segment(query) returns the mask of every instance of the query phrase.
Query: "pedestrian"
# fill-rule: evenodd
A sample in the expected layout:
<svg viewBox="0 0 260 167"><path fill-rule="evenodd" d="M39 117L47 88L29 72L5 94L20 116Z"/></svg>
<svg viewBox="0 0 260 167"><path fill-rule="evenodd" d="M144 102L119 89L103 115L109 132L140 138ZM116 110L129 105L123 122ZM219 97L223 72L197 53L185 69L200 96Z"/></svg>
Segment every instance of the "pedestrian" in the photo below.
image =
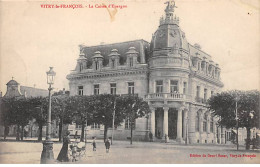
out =
<svg viewBox="0 0 260 167"><path fill-rule="evenodd" d="M63 162L67 162L69 161L68 152L68 145L70 142L70 136L69 138L70 133L71 132L67 131L65 136L63 138L63 145L57 158L58 161Z"/></svg>
<svg viewBox="0 0 260 167"><path fill-rule="evenodd" d="M154 141L153 140L153 135L150 131L149 136L150 142Z"/></svg>
<svg viewBox="0 0 260 167"><path fill-rule="evenodd" d="M105 144L106 149L106 153L109 153L110 143L109 139L106 139Z"/></svg>
<svg viewBox="0 0 260 167"><path fill-rule="evenodd" d="M96 151L96 140L95 142L96 137L93 137L93 142L92 143L93 147L93 151Z"/></svg>

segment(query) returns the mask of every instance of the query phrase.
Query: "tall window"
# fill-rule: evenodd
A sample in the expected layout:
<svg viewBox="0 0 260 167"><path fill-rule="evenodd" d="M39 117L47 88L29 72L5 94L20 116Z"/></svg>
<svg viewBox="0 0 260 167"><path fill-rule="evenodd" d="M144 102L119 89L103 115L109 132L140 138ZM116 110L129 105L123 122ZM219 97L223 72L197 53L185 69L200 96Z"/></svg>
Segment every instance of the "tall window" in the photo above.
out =
<svg viewBox="0 0 260 167"><path fill-rule="evenodd" d="M204 89L204 99L207 100L207 89Z"/></svg>
<svg viewBox="0 0 260 167"><path fill-rule="evenodd" d="M99 84L95 84L94 87L94 95L99 95Z"/></svg>
<svg viewBox="0 0 260 167"><path fill-rule="evenodd" d="M125 118L125 129L131 129L131 122L128 117L126 120ZM134 119L133 123L132 127L133 125L133 129L135 129L135 123L136 121Z"/></svg>
<svg viewBox="0 0 260 167"><path fill-rule="evenodd" d="M196 91L196 97L200 97L200 86L197 86Z"/></svg>
<svg viewBox="0 0 260 167"><path fill-rule="evenodd" d="M197 112L196 118L195 127L196 131L199 131L199 113Z"/></svg>
<svg viewBox="0 0 260 167"><path fill-rule="evenodd" d="M133 57L130 57L129 60L130 65L129 63L130 67L133 67Z"/></svg>
<svg viewBox="0 0 260 167"><path fill-rule="evenodd" d="M206 132L207 130L207 116L208 115L204 114L203 125L203 132Z"/></svg>
<svg viewBox="0 0 260 167"><path fill-rule="evenodd" d="M128 94L134 94L134 82L128 82Z"/></svg>
<svg viewBox="0 0 260 167"><path fill-rule="evenodd" d="M171 93L178 92L178 81L172 80L170 82L170 89Z"/></svg>
<svg viewBox="0 0 260 167"><path fill-rule="evenodd" d="M157 82L156 80L156 93L162 93L163 91L163 81L162 80L158 80Z"/></svg>
<svg viewBox="0 0 260 167"><path fill-rule="evenodd" d="M83 86L78 86L78 95L83 95Z"/></svg>
<svg viewBox="0 0 260 167"><path fill-rule="evenodd" d="M79 64L80 68L80 73L83 69L83 64L81 63Z"/></svg>
<svg viewBox="0 0 260 167"><path fill-rule="evenodd" d="M99 68L99 62L97 61L96 60L95 65L96 70L100 69Z"/></svg>
<svg viewBox="0 0 260 167"><path fill-rule="evenodd" d="M213 118L211 118L210 125L210 132L213 133Z"/></svg>
<svg viewBox="0 0 260 167"><path fill-rule="evenodd" d="M91 129L100 129L100 124L93 123L91 126Z"/></svg>
<svg viewBox="0 0 260 167"><path fill-rule="evenodd" d="M187 87L187 83L185 82L183 82L183 94L186 94Z"/></svg>
<svg viewBox="0 0 260 167"><path fill-rule="evenodd" d="M112 68L115 68L115 59L110 60L112 61Z"/></svg>
<svg viewBox="0 0 260 167"><path fill-rule="evenodd" d="M111 94L116 94L116 83L111 83L110 86L111 90Z"/></svg>

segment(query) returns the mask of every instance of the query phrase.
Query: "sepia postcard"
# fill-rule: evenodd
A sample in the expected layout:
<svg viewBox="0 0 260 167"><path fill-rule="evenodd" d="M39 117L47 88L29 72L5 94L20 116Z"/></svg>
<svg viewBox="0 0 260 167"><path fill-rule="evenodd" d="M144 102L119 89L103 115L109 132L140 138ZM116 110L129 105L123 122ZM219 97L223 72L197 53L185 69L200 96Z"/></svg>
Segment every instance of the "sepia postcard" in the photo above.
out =
<svg viewBox="0 0 260 167"><path fill-rule="evenodd" d="M0 164L149 164L260 164L260 133L259 129L260 115L260 1L256 0L0 0L0 149Z"/></svg>

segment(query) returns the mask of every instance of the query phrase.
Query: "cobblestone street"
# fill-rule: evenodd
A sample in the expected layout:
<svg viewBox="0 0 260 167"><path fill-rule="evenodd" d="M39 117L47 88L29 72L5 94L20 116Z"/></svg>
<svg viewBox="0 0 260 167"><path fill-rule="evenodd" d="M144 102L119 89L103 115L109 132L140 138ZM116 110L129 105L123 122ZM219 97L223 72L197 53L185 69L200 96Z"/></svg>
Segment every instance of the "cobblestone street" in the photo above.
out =
<svg viewBox="0 0 260 167"><path fill-rule="evenodd" d="M109 153L106 153L103 141L99 140L97 142L97 151L93 153L91 143L87 143L87 151L85 156L74 163L85 163L96 164L114 163L118 164L141 163L149 164L154 163L260 163L260 151L246 151L241 147L241 151L236 151L236 147L233 145L226 146L212 145L178 145L174 143L163 143L135 142L131 146L128 141L114 141ZM39 164L42 148L42 143L24 142L0 142L0 163L32 163ZM58 155L62 145L61 143L54 143L54 157L56 158ZM205 157L202 157L204 153ZM54 163L60 163L59 161Z"/></svg>

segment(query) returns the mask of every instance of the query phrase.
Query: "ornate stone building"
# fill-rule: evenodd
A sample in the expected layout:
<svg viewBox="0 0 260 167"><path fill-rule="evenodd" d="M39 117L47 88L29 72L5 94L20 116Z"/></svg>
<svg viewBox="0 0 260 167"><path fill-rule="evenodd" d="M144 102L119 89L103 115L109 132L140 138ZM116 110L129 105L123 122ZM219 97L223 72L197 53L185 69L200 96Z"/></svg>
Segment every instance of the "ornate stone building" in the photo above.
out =
<svg viewBox="0 0 260 167"><path fill-rule="evenodd" d="M152 37L151 43L141 40L132 41L120 43L95 46L90 47L84 46L80 46L80 53L76 67L67 77L69 81L71 95L87 95L107 93L116 94L131 94L136 93L147 101L152 111L148 118L143 118L137 119L134 134L136 140L146 140L150 131L155 137L155 139L170 139L182 142L187 139L191 143L223 143L225 136L225 129L217 127L215 118L212 118L210 112L206 107L206 100L216 93L220 92L223 85L220 79L220 69L217 63L213 61L211 56L203 51L198 44L192 45L188 43L184 32L180 29L179 22L179 18L174 15L175 2L171 1L167 4L165 11L165 16L160 18L160 25ZM127 121L115 131L115 138L125 139L130 136ZM88 127L88 134L98 136L102 133L102 126L95 129L95 124L94 128Z"/></svg>

